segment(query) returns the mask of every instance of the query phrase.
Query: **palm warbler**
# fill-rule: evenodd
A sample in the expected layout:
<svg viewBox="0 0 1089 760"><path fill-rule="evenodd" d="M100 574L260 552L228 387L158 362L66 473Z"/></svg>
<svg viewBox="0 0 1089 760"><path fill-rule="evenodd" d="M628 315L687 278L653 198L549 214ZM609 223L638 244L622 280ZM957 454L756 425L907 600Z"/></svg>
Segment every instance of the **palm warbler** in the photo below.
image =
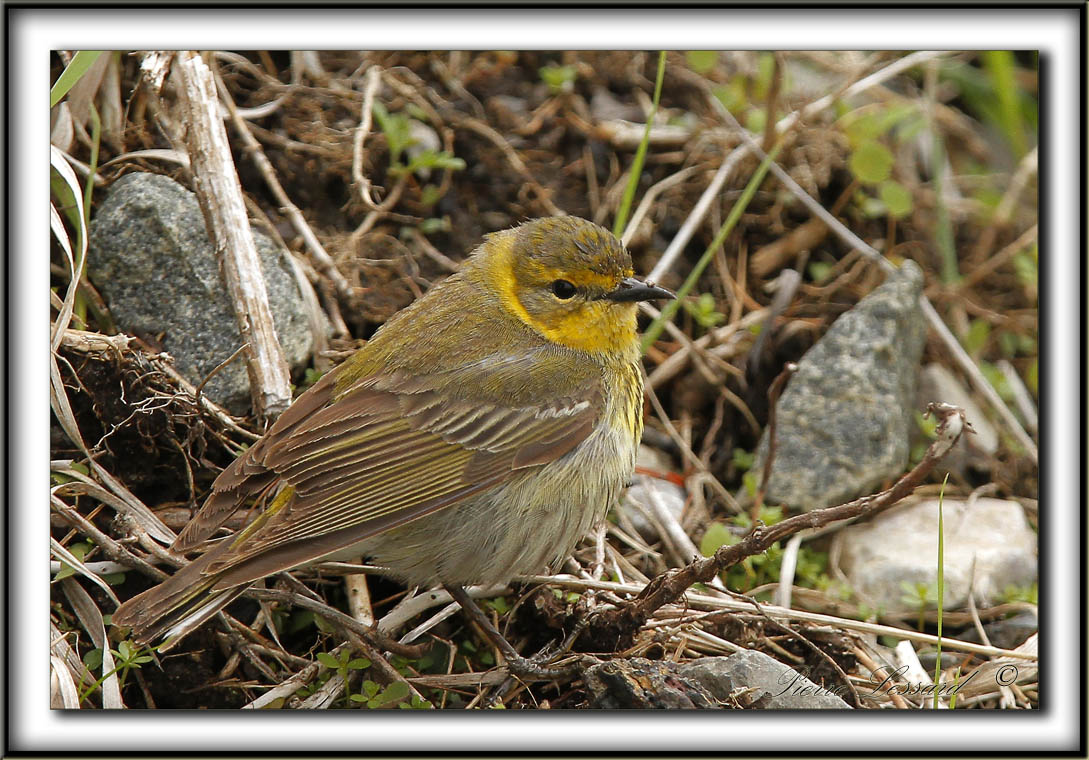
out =
<svg viewBox="0 0 1089 760"><path fill-rule="evenodd" d="M634 278L629 254L612 233L573 216L537 220L488 236L458 271L387 322L363 348L300 396L264 435L216 479L209 498L173 544L180 553L205 545L238 508L255 498L257 516L235 535L210 543L202 555L161 584L124 603L112 618L142 644L161 636L180 638L265 576L319 560L364 555L411 585L444 584L465 606L462 585L507 582L514 574L540 571L566 558L580 537L601 518L631 476L642 431L642 383L636 327L636 301L674 298L670 292Z"/></svg>

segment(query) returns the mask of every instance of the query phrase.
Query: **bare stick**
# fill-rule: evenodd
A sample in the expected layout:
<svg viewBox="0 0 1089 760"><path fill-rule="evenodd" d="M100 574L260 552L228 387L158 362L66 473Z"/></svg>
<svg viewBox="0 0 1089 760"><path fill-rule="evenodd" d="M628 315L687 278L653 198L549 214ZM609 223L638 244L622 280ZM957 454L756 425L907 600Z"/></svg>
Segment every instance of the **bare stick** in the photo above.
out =
<svg viewBox="0 0 1089 760"><path fill-rule="evenodd" d="M632 600L619 607L602 612L590 622L594 640L622 641L638 630L657 609L680 598L690 586L697 582L706 583L720 572L751 556L762 553L775 543L807 528L816 528L838 521L876 513L901 500L916 488L959 439L966 426L963 410L949 405L931 403L927 411L939 417L937 436L920 463L889 489L839 506L815 510L784 520L771 526L755 524L750 533L737 543L720 547L712 557L698 560L678 570L669 571L656 577Z"/></svg>
<svg viewBox="0 0 1089 760"><path fill-rule="evenodd" d="M219 111L216 88L211 72L197 53L186 51L179 54L176 69L180 79L179 100L187 122L186 143L192 164L195 189L214 245L223 262L223 270L243 341L250 344L247 366L255 408L259 416L272 419L291 404L291 392L288 368L276 335L266 289L238 178Z"/></svg>
<svg viewBox="0 0 1089 760"><path fill-rule="evenodd" d="M324 275L333 282L339 295L346 297L350 291L350 285L341 273L336 268L331 256L326 252L300 211L290 199L276 177L275 172L261 145L253 136L248 124L240 115L226 87L221 84L220 93L231 117L232 123L275 199L296 230L303 239L319 270ZM217 81L223 82L217 75Z"/></svg>
<svg viewBox="0 0 1089 760"><path fill-rule="evenodd" d="M361 116L361 122L353 137L353 152L352 177L361 199L366 206L373 210L376 206L370 195L371 182L363 173L364 142L370 131L373 117L373 101L381 80L380 76L381 72L379 66L372 66L367 73Z"/></svg>

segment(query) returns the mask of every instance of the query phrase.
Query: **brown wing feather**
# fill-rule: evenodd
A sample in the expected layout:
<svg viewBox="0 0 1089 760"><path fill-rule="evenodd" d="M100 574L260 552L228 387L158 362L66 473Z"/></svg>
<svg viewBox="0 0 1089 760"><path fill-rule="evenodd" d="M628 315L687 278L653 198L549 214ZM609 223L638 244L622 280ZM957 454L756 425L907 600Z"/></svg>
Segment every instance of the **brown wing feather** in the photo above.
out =
<svg viewBox="0 0 1089 760"><path fill-rule="evenodd" d="M592 432L599 407L596 384L583 389L582 399L552 399L532 407L508 408L446 397L428 377L369 378L333 400L331 381L319 383L298 400L256 445L218 478L207 503L178 539L187 547L207 538L247 497L276 479L294 489L290 502L241 545L221 554L205 571L222 574L215 588L225 588L310 561L445 507L504 481L518 469L547 463L570 451Z"/></svg>
<svg viewBox="0 0 1089 760"><path fill-rule="evenodd" d="M210 495L203 506L184 528L175 541L172 548L179 552L189 551L212 537L217 529L234 513L245 499L263 489L277 480L277 474L263 463L270 448L274 448L277 442L318 410L331 402L335 373L328 373L297 399L277 420L266 434L217 477Z"/></svg>

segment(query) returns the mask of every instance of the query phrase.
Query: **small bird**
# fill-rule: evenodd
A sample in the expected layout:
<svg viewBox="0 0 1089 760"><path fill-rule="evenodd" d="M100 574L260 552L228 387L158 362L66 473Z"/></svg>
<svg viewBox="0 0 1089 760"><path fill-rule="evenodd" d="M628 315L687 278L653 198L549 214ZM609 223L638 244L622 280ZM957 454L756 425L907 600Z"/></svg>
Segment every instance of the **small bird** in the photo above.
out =
<svg viewBox="0 0 1089 760"><path fill-rule="evenodd" d="M565 559L588 529L601 519L632 475L642 430L642 378L636 326L637 302L675 298L671 292L634 278L629 253L609 231L577 217L552 217L488 235L460 269L385 323L365 346L303 393L260 439L216 478L209 497L172 545L178 553L203 548L205 552L167 580L126 602L114 613L113 624L131 628L134 641L144 644L164 635L173 643L267 575L322 560L365 556L411 586L445 585L469 614L482 616L462 587L507 582L514 574L538 572ZM236 534L213 541L228 518L252 500L256 517Z"/></svg>

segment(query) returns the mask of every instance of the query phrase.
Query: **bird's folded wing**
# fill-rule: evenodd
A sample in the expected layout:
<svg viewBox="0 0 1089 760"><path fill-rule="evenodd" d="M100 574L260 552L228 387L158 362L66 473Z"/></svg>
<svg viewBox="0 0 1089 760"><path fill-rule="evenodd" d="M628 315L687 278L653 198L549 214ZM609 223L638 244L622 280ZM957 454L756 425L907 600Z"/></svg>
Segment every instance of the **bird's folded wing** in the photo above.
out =
<svg viewBox="0 0 1089 760"><path fill-rule="evenodd" d="M424 377L401 378L378 375L352 387L333 402L331 390L315 386L309 393L315 397L289 408L263 440L216 481L213 495L194 521L191 536L208 535L237 507L238 497L277 479L293 489L293 497L270 514L257 517L261 524L215 563L210 572L234 568L219 585L249 580L314 559L443 508L504 482L520 469L555 461L583 441L593 430L600 405L598 384L589 383L576 393L517 408L454 398Z"/></svg>

